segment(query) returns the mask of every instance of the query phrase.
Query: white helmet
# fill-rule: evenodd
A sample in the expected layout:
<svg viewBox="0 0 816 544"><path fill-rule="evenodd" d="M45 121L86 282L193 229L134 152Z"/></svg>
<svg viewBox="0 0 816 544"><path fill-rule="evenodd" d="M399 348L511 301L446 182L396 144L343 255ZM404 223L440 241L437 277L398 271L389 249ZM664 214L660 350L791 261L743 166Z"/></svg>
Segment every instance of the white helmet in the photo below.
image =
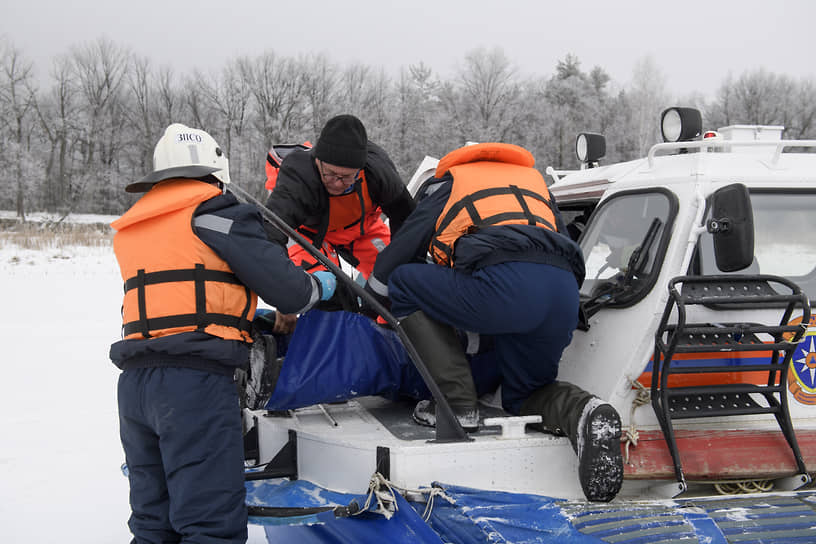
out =
<svg viewBox="0 0 816 544"><path fill-rule="evenodd" d="M154 184L167 179L180 177L198 179L211 175L223 183L230 183L227 158L214 139L205 131L191 128L179 123L174 123L167 127L164 133L155 146L153 160L154 171L142 179L126 186L125 190L132 193L148 191Z"/></svg>

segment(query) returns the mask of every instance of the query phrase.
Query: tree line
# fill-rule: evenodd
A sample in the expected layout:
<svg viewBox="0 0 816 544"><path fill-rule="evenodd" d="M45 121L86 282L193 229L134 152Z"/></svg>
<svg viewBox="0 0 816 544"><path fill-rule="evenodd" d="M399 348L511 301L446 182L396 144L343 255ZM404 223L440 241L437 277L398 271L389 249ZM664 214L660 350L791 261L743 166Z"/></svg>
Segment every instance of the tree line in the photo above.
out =
<svg viewBox="0 0 816 544"><path fill-rule="evenodd" d="M341 66L322 53L283 57L270 50L257 56L236 58L217 70L179 73L104 38L74 46L53 60L46 78L36 78L33 63L7 39L0 39L0 209L15 209L20 220L33 211L120 214L136 199L122 188L152 170L152 149L166 126L176 121L211 132L230 159L231 179L261 197L263 193L265 155L272 144L314 141L326 120L339 113L353 113L364 121L370 137L388 151L406 182L425 155L439 157L469 141L501 141L520 145L532 151L539 167L575 168L574 143L578 131L600 132L607 136L607 162L634 159L659 140L658 116L664 108L676 104L700 108L706 129L735 124L785 125L784 139L815 138L816 90L814 82L758 69L735 76L726 73L715 97L671 95L659 66L648 56L637 62L630 81L621 86L598 65L585 72L578 58L567 54L548 75L523 75L500 48L470 50L451 76L441 77L423 63L401 67L393 77L382 68L356 63Z"/></svg>

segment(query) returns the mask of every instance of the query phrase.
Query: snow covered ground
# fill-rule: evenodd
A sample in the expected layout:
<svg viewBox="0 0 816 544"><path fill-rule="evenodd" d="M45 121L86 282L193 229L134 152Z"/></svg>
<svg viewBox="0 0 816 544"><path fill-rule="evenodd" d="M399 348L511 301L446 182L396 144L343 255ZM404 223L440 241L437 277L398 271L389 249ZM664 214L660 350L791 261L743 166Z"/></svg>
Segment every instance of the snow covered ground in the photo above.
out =
<svg viewBox="0 0 816 544"><path fill-rule="evenodd" d="M4 542L50 543L55 541L93 543L129 542L130 535L126 523L129 513L127 480L119 470L124 458L119 440L116 400L117 369L108 360L108 347L119 335L121 281L111 247L69 247L30 251L7 246L0 249L0 339L3 356L3 377L0 381L0 419L2 430L0 461L0 538Z"/></svg>
<svg viewBox="0 0 816 544"><path fill-rule="evenodd" d="M0 542L36 544L58 542L92 544L129 543L131 536L126 524L129 515L128 482L119 469L125 458L119 441L116 396L117 370L108 359L108 346L120 336L121 279L111 247L56 247L36 251L0 244L0 338L3 368L0 389ZM251 528L250 542L267 542L257 528Z"/></svg>

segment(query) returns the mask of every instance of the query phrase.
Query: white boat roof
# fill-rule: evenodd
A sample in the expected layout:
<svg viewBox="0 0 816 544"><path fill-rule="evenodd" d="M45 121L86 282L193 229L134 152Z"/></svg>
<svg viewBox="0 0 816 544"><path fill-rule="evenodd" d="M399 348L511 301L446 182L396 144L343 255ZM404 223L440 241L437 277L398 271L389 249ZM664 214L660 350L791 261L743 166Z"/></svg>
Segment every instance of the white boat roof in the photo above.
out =
<svg viewBox="0 0 816 544"><path fill-rule="evenodd" d="M645 158L604 166L568 171L547 168L546 173L555 181L549 188L559 201L598 200L608 190L614 187L615 191L684 183L697 179L727 183L740 182L750 187L777 185L813 187L816 183L816 140L732 141L721 138L681 143L654 144Z"/></svg>

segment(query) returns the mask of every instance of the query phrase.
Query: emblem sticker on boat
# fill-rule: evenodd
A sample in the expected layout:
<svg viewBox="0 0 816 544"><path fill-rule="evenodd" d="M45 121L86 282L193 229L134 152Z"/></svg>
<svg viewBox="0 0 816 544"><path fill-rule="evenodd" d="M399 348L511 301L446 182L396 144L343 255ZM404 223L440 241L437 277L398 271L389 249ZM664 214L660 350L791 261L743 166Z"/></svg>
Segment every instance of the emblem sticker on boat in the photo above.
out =
<svg viewBox="0 0 816 544"><path fill-rule="evenodd" d="M816 405L816 315L812 315L810 320L808 329L798 345L792 357L788 374L788 386L791 393L796 400L805 405ZM792 320L789 324L793 325L801 322L801 317Z"/></svg>

